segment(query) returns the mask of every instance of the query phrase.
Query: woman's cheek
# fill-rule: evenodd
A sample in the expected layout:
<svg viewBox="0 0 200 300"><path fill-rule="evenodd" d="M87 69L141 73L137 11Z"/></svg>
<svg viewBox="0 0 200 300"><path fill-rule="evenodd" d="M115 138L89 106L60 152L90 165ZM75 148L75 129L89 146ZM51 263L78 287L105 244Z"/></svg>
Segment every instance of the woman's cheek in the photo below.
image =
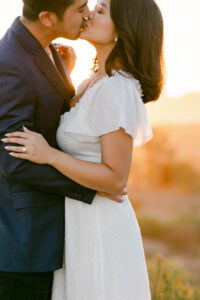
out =
<svg viewBox="0 0 200 300"><path fill-rule="evenodd" d="M107 19L102 17L102 18L98 20L98 24L95 26L98 26L99 30L103 33L105 34L107 31L108 29L109 31L109 25L107 21Z"/></svg>

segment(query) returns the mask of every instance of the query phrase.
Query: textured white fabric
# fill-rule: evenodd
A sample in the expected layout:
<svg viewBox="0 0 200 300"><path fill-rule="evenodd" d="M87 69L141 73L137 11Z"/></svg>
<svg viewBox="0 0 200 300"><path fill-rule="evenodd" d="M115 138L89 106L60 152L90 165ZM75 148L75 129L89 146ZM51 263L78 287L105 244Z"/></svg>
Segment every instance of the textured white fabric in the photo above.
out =
<svg viewBox="0 0 200 300"><path fill-rule="evenodd" d="M148 121L145 107L140 96L141 92L141 88L139 82L133 78L128 77L128 74L124 73L122 75L117 72L114 72L114 76L110 77L106 76L101 79L92 87L88 89L81 100L75 107L71 109L70 113L66 113L63 117L66 126L65 131L68 132L77 133L92 136L100 136L109 132L116 131L121 127L134 138L134 146L140 146L152 138L152 131Z"/></svg>
<svg viewBox="0 0 200 300"><path fill-rule="evenodd" d="M92 206L66 197L65 204L65 247L63 268L54 273L52 300L147 300L151 299L145 259L140 231L135 214L127 196L124 196L124 202L120 204L111 200L96 195ZM136 140L138 144L142 144L151 137L151 132L143 105L139 96L139 85L134 79L126 78L118 74L111 78L105 77L89 89L73 110L63 116L57 133L57 141L62 150L80 159L101 163L101 152L100 135L116 130L121 126Z"/></svg>

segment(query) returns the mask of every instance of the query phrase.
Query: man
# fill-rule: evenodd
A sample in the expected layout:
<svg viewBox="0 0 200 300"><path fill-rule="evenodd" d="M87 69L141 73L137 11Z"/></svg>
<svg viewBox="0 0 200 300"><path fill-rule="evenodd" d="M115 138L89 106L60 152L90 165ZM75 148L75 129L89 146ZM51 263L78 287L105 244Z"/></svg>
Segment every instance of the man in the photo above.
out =
<svg viewBox="0 0 200 300"><path fill-rule="evenodd" d="M65 196L91 204L96 192L83 187L70 180L49 166L45 165L39 165L13 158L4 149L4 144L0 142L0 189L1 193L0 200L0 300L30 300L34 299L43 300L50 299L53 271L62 267L64 236L64 200ZM67 70L55 48L49 43L60 36L71 39L77 39L84 19L89 13L87 3L83 0L24 0L23 16L16 19L11 27L0 42L0 139L4 137L6 133L21 130L25 126L44 135L50 145L57 147L56 140L56 131L59 123L60 115L69 109L69 101L74 92Z"/></svg>

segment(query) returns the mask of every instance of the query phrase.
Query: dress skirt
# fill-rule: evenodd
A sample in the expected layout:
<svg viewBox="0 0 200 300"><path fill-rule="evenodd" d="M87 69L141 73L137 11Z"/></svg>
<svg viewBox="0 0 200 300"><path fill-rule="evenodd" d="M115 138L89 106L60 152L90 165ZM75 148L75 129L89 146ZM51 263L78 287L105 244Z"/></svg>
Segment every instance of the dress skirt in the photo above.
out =
<svg viewBox="0 0 200 300"><path fill-rule="evenodd" d="M54 272L54 276L52 300L151 300L148 276L141 235L139 226L133 209L129 201L127 196L124 196L124 203L118 203L103 197L96 195L92 205L86 204L66 197L65 204L65 247L63 268Z"/></svg>

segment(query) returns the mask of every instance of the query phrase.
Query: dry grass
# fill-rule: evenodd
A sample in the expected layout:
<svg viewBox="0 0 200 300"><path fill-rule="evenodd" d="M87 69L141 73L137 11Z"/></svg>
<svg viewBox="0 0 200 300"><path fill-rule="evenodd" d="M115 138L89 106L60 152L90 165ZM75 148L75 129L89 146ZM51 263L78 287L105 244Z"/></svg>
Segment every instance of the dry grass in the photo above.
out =
<svg viewBox="0 0 200 300"><path fill-rule="evenodd" d="M200 288L197 283L197 280L193 276L189 274L179 266L173 264L163 257L161 256L156 256L148 261L148 268L151 288L152 300L200 300Z"/></svg>

